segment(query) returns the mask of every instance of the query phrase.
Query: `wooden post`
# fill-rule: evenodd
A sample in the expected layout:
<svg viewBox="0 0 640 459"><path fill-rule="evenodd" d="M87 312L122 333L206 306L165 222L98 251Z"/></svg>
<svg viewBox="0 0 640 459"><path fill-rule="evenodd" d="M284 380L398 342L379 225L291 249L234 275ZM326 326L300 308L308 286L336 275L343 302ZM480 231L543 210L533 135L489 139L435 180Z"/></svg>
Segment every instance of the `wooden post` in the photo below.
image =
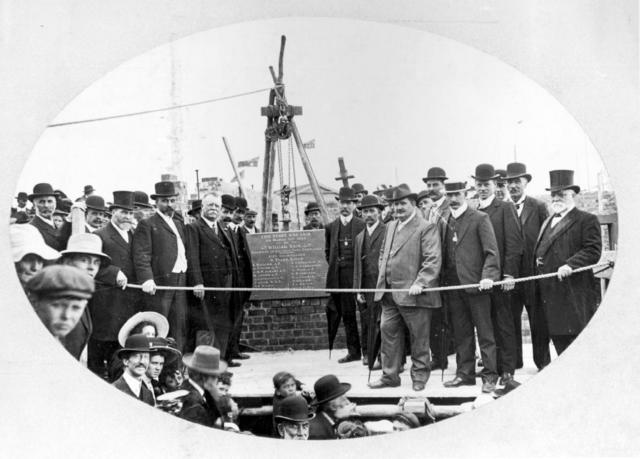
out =
<svg viewBox="0 0 640 459"><path fill-rule="evenodd" d="M196 177L197 195L197 199L200 199L200 190L199 175L199 171L197 168L195 171Z"/></svg>
<svg viewBox="0 0 640 459"><path fill-rule="evenodd" d="M335 178L336 181L342 181L343 186L345 187L349 187L349 179L354 178L354 176L353 175L349 175L345 166L343 157L339 157L338 160L340 172L340 176Z"/></svg>
<svg viewBox="0 0 640 459"><path fill-rule="evenodd" d="M240 176L234 159L226 138L223 135L222 139L230 161L237 181L239 186L240 196L246 198L246 194L244 190Z"/></svg>

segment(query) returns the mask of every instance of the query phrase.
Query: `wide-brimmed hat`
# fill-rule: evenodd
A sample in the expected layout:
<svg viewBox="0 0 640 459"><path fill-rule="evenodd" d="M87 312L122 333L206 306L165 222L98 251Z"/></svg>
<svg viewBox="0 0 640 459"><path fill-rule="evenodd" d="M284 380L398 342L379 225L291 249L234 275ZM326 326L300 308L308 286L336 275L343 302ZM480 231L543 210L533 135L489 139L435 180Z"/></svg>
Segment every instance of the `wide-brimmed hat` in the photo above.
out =
<svg viewBox="0 0 640 459"><path fill-rule="evenodd" d="M276 420L285 420L293 422L305 422L314 418L315 414L310 411L307 401L301 395L292 395L285 398L280 404L277 411L273 413Z"/></svg>
<svg viewBox="0 0 640 459"><path fill-rule="evenodd" d="M200 199L196 199L191 202L191 207L189 211L187 211L187 215L193 216L202 209L202 200Z"/></svg>
<svg viewBox="0 0 640 459"><path fill-rule="evenodd" d="M475 170L475 175L470 176L474 179L481 181L491 180L495 180L499 177L494 168L491 164L484 163L477 166Z"/></svg>
<svg viewBox="0 0 640 459"><path fill-rule="evenodd" d="M553 170L549 172L550 176L550 187L545 190L552 192L556 191L560 191L568 189L574 190L576 194L580 192L580 187L574 184L574 170Z"/></svg>
<svg viewBox="0 0 640 459"><path fill-rule="evenodd" d="M167 197L177 196L179 192L176 192L174 182L168 181L162 181L155 184L155 194L151 194L151 199L157 200L158 198Z"/></svg>
<svg viewBox="0 0 640 459"><path fill-rule="evenodd" d="M28 194L25 192L18 192L18 196L17 194L16 198L18 200L22 199L27 200L28 198Z"/></svg>
<svg viewBox="0 0 640 459"><path fill-rule="evenodd" d="M220 351L216 348L206 345L201 345L196 347L194 353L187 354L183 356L182 360L185 366L190 369L206 375L218 375L226 370L227 366L227 363L220 359Z"/></svg>
<svg viewBox="0 0 640 459"><path fill-rule="evenodd" d="M526 178L530 183L532 176L527 173L526 166L525 164L516 162L514 162L507 164L506 175L505 179L508 180L517 178L522 177Z"/></svg>
<svg viewBox="0 0 640 459"><path fill-rule="evenodd" d="M125 342L122 349L119 349L116 354L118 358L122 358L122 353L128 353L151 352L152 340L146 336L142 334L136 334L128 337Z"/></svg>
<svg viewBox="0 0 640 459"><path fill-rule="evenodd" d="M349 187L341 187L339 190L338 196L334 198L339 201L357 201L357 198L355 197L355 193L353 189Z"/></svg>
<svg viewBox="0 0 640 459"><path fill-rule="evenodd" d="M495 172L498 177L496 180L497 180L497 183L501 184L506 183L506 179L507 171L504 169L496 169Z"/></svg>
<svg viewBox="0 0 640 459"><path fill-rule="evenodd" d="M63 255L79 253L93 255L101 257L104 263L108 263L112 260L110 256L102 252L102 240L98 235L91 233L80 233L78 234L71 235L68 241L66 249L60 252Z"/></svg>
<svg viewBox="0 0 640 459"><path fill-rule="evenodd" d="M95 286L93 278L85 271L79 268L72 266L55 264L44 268L32 277L26 284L26 290L41 297L56 298L70 297L82 299L87 299L91 298L95 290Z"/></svg>
<svg viewBox="0 0 640 459"><path fill-rule="evenodd" d="M439 180L444 181L448 179L447 175L446 177L446 173L443 168L437 167L433 167L428 170L427 175L427 176L422 179L425 183L429 180Z"/></svg>
<svg viewBox="0 0 640 459"><path fill-rule="evenodd" d="M353 192L356 194L361 193L368 195L368 190L366 190L362 183L356 183L352 185Z"/></svg>
<svg viewBox="0 0 640 459"><path fill-rule="evenodd" d="M169 341L165 338L161 337L157 337L148 339L152 342L151 343L150 353L159 353L163 355L165 359L164 365L169 365L173 363L182 356L181 352L177 349L171 346Z"/></svg>
<svg viewBox="0 0 640 459"><path fill-rule="evenodd" d="M227 194L223 194L221 197L221 206L229 210L235 210L236 206L236 202L235 198L231 195Z"/></svg>
<svg viewBox="0 0 640 459"><path fill-rule="evenodd" d="M308 215L310 212L315 211L320 211L320 208L316 202L308 202L306 206L304 211L305 215Z"/></svg>
<svg viewBox="0 0 640 459"><path fill-rule="evenodd" d="M378 209L383 210L385 206L382 202L377 196L373 195L365 195L360 203L357 207L361 210L367 208L377 207Z"/></svg>
<svg viewBox="0 0 640 459"><path fill-rule="evenodd" d="M101 196L95 195L91 195L86 198L85 202L86 208L98 211L104 212L109 211L105 204L105 200Z"/></svg>
<svg viewBox="0 0 640 459"><path fill-rule="evenodd" d="M36 198L40 197L49 196L54 196L55 198L55 193L52 187L49 183L39 183L34 186L33 193L28 195L28 199L31 201Z"/></svg>
<svg viewBox="0 0 640 459"><path fill-rule="evenodd" d="M410 199L417 200L417 194L412 192L407 184L403 183L393 188L391 193L386 199L390 202L398 201L406 198Z"/></svg>
<svg viewBox="0 0 640 459"><path fill-rule="evenodd" d="M314 390L316 398L312 403L312 405L319 405L334 399L348 392L351 388L351 384L347 383L341 383L335 375L330 374L322 377L315 382L314 386Z"/></svg>
<svg viewBox="0 0 640 459"><path fill-rule="evenodd" d="M123 324L118 333L118 341L122 347L123 346L127 338L131 333L132 330L142 322L149 322L153 324L156 330L157 337L167 338L169 331L169 324L167 319L160 313L152 311L143 311L137 313L132 316Z"/></svg>
<svg viewBox="0 0 640 459"><path fill-rule="evenodd" d="M445 183L445 193L452 193L465 192L469 190L467 186L467 182L458 181L456 182L449 182Z"/></svg>
<svg viewBox="0 0 640 459"><path fill-rule="evenodd" d="M241 197L235 197L235 202L236 210L243 211L247 212L246 211L248 206L247 201L245 198Z"/></svg>
<svg viewBox="0 0 640 459"><path fill-rule="evenodd" d="M143 191L133 191L133 203L135 208L146 208L151 209L154 207L149 202L149 196Z"/></svg>
<svg viewBox="0 0 640 459"><path fill-rule="evenodd" d="M84 194L86 195L91 193L95 190L92 185L85 185L84 188Z"/></svg>
<svg viewBox="0 0 640 459"><path fill-rule="evenodd" d="M134 193L131 191L113 191L113 203L107 208L111 211L118 208L130 211L134 211ZM91 198L91 195L87 200Z"/></svg>
<svg viewBox="0 0 640 459"><path fill-rule="evenodd" d="M424 199L426 198L430 198L428 190L423 190L419 192L417 196L416 201L418 203Z"/></svg>
<svg viewBox="0 0 640 459"><path fill-rule="evenodd" d="M14 262L18 262L24 258L27 254L35 254L45 260L55 260L60 257L60 253L46 244L41 234L35 226L26 224L14 224L9 226L9 232L12 254L12 258Z"/></svg>

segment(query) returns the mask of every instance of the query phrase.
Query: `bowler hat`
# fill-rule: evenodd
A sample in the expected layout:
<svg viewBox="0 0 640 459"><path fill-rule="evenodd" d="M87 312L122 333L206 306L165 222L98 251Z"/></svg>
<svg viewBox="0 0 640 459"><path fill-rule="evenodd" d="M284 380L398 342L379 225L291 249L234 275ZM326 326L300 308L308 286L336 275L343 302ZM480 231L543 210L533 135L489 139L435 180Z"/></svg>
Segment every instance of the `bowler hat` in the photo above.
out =
<svg viewBox="0 0 640 459"><path fill-rule="evenodd" d="M52 187L49 183L39 183L34 186L32 194L28 195L28 199L31 201L36 198L40 197L49 196L56 196Z"/></svg>
<svg viewBox="0 0 640 459"><path fill-rule="evenodd" d="M110 211L117 208L132 211L134 210L134 193L130 191L113 191L113 203L109 207ZM92 196L86 199L88 201Z"/></svg>
<svg viewBox="0 0 640 459"><path fill-rule="evenodd" d="M151 199L157 200L158 198L167 197L177 196L179 194L175 190L175 184L170 181L162 181L155 184L155 194L151 194Z"/></svg>
<svg viewBox="0 0 640 459"><path fill-rule="evenodd" d="M292 395L285 398L279 405L277 412L273 413L276 420L285 420L295 422L305 422L314 418L315 414L310 412L308 403L301 395Z"/></svg>
<svg viewBox="0 0 640 459"><path fill-rule="evenodd" d="M193 353L187 354L183 356L182 360L186 367L190 369L206 375L218 375L226 370L228 364L220 359L220 351L212 346L204 345L198 345Z"/></svg>
<svg viewBox="0 0 640 459"><path fill-rule="evenodd" d="M504 169L496 169L495 172L496 173L498 177L497 179L497 183L501 183L502 184L506 182L506 177L507 171Z"/></svg>
<svg viewBox="0 0 640 459"><path fill-rule="evenodd" d="M304 211L305 215L308 215L310 212L315 211L320 211L320 209L317 203L315 202L308 202L306 206Z"/></svg>
<svg viewBox="0 0 640 459"><path fill-rule="evenodd" d="M446 177L446 173L443 168L437 167L433 167L428 170L427 175L427 176L422 179L425 183L429 180L439 180L444 181L448 179L447 175Z"/></svg>
<svg viewBox="0 0 640 459"><path fill-rule="evenodd" d="M362 183L356 183L352 185L352 188L355 194L362 193L365 195L368 195L368 190L365 189Z"/></svg>
<svg viewBox="0 0 640 459"><path fill-rule="evenodd" d="M407 184L403 183L393 188L391 194L386 198L388 202L398 201L406 198L414 200L417 200L417 194L412 192Z"/></svg>
<svg viewBox="0 0 640 459"><path fill-rule="evenodd" d="M365 196L364 196L360 204L358 205L358 209L362 209L376 207L381 210L383 210L385 206L384 205L377 196L373 195L367 195Z"/></svg>
<svg viewBox="0 0 640 459"><path fill-rule="evenodd" d="M221 206L232 211L235 210L236 206L236 202L235 198L231 195L227 194L223 194L221 197Z"/></svg>
<svg viewBox="0 0 640 459"><path fill-rule="evenodd" d="M16 198L18 200L27 200L28 198L28 194L25 192L19 192Z"/></svg>
<svg viewBox="0 0 640 459"><path fill-rule="evenodd" d="M26 285L27 291L37 294L38 296L52 298L70 297L82 299L87 299L91 298L95 290L94 280L84 271L73 266L55 264L44 268L28 281Z"/></svg>
<svg viewBox="0 0 640 459"><path fill-rule="evenodd" d="M353 189L349 187L341 187L339 190L338 197L337 195L336 200L341 201L357 201L355 194Z"/></svg>
<svg viewBox="0 0 640 459"><path fill-rule="evenodd" d="M578 185L574 185L574 170L553 170L549 172L550 176L550 188L546 188L546 190L552 192L556 191L560 191L568 189L574 190L576 194L580 192L580 188Z"/></svg>
<svg viewBox="0 0 640 459"><path fill-rule="evenodd" d="M123 346L127 338L131 333L133 329L143 322L149 322L153 324L156 330L156 336L164 338L168 337L169 327L168 320L160 313L152 311L143 311L137 313L132 316L123 324L118 333L118 341L122 347Z"/></svg>
<svg viewBox="0 0 640 459"><path fill-rule="evenodd" d="M91 195L86 198L85 203L87 209L91 209L103 212L106 212L108 209L105 204L104 200L101 196L95 195Z"/></svg>
<svg viewBox="0 0 640 459"><path fill-rule="evenodd" d="M91 193L95 190L92 185L85 185L84 188L84 194L86 195Z"/></svg>
<svg viewBox="0 0 640 459"><path fill-rule="evenodd" d="M506 180L518 178L523 177L527 179L527 181L531 181L532 177L531 175L527 173L525 164L516 162L507 164L506 175Z"/></svg>
<svg viewBox="0 0 640 459"><path fill-rule="evenodd" d="M147 208L151 209L154 207L149 202L149 197L146 192L140 191L133 191L133 203L135 208Z"/></svg>
<svg viewBox="0 0 640 459"><path fill-rule="evenodd" d="M18 224L14 224L9 226L9 232L12 254L12 258L14 262L18 262L24 258L27 254L34 254L45 260L55 260L60 257L60 253L46 244L41 234L35 226L31 225Z"/></svg>
<svg viewBox="0 0 640 459"><path fill-rule="evenodd" d="M122 354L129 353L150 352L152 345L151 340L146 335L140 334L136 334L128 337L125 342L123 348L117 351L117 357L122 359Z"/></svg>
<svg viewBox="0 0 640 459"><path fill-rule="evenodd" d="M449 182L445 183L445 193L454 193L465 192L469 190L469 189L466 182Z"/></svg>
<svg viewBox="0 0 640 459"><path fill-rule="evenodd" d="M187 213L188 215L193 216L199 211L201 210L202 206L202 200L200 199L196 199L191 202L191 208Z"/></svg>
<svg viewBox="0 0 640 459"><path fill-rule="evenodd" d="M79 233L71 235L68 241L66 249L60 252L63 255L80 253L93 255L101 257L103 260L103 264L111 262L111 257L108 255L102 252L102 240L98 235L91 233Z"/></svg>
<svg viewBox="0 0 640 459"><path fill-rule="evenodd" d="M235 201L236 209L241 211L245 211L246 213L247 207L247 201L245 198L241 197L235 197Z"/></svg>
<svg viewBox="0 0 640 459"><path fill-rule="evenodd" d="M483 163L477 166L475 170L475 177L473 174L471 177L476 180L483 181L490 180L494 180L500 177L496 173L494 167L490 164Z"/></svg>
<svg viewBox="0 0 640 459"><path fill-rule="evenodd" d="M165 359L164 365L169 365L176 361L182 355L179 350L171 346L169 341L165 338L161 337L157 337L153 338L149 338L151 345L150 353L159 353L163 355Z"/></svg>
<svg viewBox="0 0 640 459"><path fill-rule="evenodd" d="M430 198L428 190L423 190L418 193L416 201L418 203L420 202L426 198Z"/></svg>
<svg viewBox="0 0 640 459"><path fill-rule="evenodd" d="M341 383L335 375L331 374L322 377L315 382L314 387L316 398L312 403L312 405L319 405L334 399L348 392L351 388L351 384L347 383Z"/></svg>

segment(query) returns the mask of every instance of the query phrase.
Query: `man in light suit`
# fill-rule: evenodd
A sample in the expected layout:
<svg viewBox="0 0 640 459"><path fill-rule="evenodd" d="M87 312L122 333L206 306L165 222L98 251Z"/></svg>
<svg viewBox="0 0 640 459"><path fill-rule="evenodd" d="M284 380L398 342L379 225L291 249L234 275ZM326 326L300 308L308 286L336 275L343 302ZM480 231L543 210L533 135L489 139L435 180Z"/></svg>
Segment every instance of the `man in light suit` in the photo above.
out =
<svg viewBox="0 0 640 459"><path fill-rule="evenodd" d="M515 205L524 240L522 261L520 267L520 277L527 277L535 274L534 263L534 248L541 226L548 216L548 211L545 203L527 195L526 188L532 177L527 171L525 164L515 162L507 165L506 174L507 185L511 198ZM511 305L517 344L516 359L516 368L522 368L523 364L522 345L522 310L524 305L527 312L530 328L534 362L539 370L550 364L549 339L543 312L535 307L535 282L519 282L511 293Z"/></svg>
<svg viewBox="0 0 640 459"><path fill-rule="evenodd" d="M368 385L372 388L394 387L401 385L399 376L404 338L403 324L407 326L410 334L412 367L410 372L414 391L423 390L430 375L430 361L429 340L432 309L441 307L441 299L438 292L423 292L423 288L438 287L442 257L440 239L436 225L426 222L421 216L416 206L417 195L411 191L405 183L395 188L388 200L392 203L394 215L398 218L387 225L384 242L379 264L378 289L406 289L409 293L401 292L385 293L377 292L374 297L374 301L382 301L382 313L381 322L382 344L381 349L383 376Z"/></svg>

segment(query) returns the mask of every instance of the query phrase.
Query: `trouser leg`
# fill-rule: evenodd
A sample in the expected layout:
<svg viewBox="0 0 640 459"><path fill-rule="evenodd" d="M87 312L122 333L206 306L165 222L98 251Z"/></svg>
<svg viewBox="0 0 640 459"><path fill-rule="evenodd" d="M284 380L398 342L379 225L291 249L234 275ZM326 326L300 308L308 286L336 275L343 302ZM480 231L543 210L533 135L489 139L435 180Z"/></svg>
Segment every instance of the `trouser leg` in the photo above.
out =
<svg viewBox="0 0 640 459"><path fill-rule="evenodd" d="M360 357L361 353L360 343L356 313L356 303L354 294L339 294L339 299L340 309L345 330L348 351L348 355Z"/></svg>
<svg viewBox="0 0 640 459"><path fill-rule="evenodd" d="M473 322L476 327L483 365L482 374L483 381L497 379L497 356L495 339L491 316L491 300L489 294L481 294L479 295L467 295L467 303L470 309Z"/></svg>
<svg viewBox="0 0 640 459"><path fill-rule="evenodd" d="M368 349L369 333L369 325L370 321L369 316L370 309L368 303L366 302L364 303L358 303L358 309L360 313L360 332L361 330L360 339L361 347L363 356L367 356Z"/></svg>
<svg viewBox="0 0 640 459"><path fill-rule="evenodd" d="M516 289L512 291L511 296L510 305L512 317L515 337L516 351L515 355L516 359L516 368L518 369L523 367L523 357L522 334L522 312L524 304L524 300L522 291L516 285ZM532 343L533 341L533 327L531 324L531 316L529 313L529 307L527 309L531 331Z"/></svg>
<svg viewBox="0 0 640 459"><path fill-rule="evenodd" d="M430 341L430 328L433 309L429 308L413 307L404 307L400 306L398 309L409 331L411 356L412 363L411 370L411 377L413 382L427 382L430 375L430 351L429 347Z"/></svg>
<svg viewBox="0 0 640 459"><path fill-rule="evenodd" d="M436 308L432 309L432 314L430 328L430 347L432 355L432 367L447 368L447 341L445 341L446 337L446 324L445 317L446 311L444 306L441 308Z"/></svg>
<svg viewBox="0 0 640 459"><path fill-rule="evenodd" d="M456 346L456 360L457 364L456 373L457 376L468 381L475 379L475 339L473 323L471 311L468 303L465 298L465 293L459 290L447 291L448 305L451 315Z"/></svg>
<svg viewBox="0 0 640 459"><path fill-rule="evenodd" d="M515 372L516 362L516 345L514 325L510 303L510 297L508 293L498 291L490 294L491 304L491 316L497 350L497 371L499 375L505 372L512 374Z"/></svg>
<svg viewBox="0 0 640 459"><path fill-rule="evenodd" d="M396 385L400 383L399 370L401 363L401 355L403 351L404 335L404 326L402 318L397 306L393 300L390 294L385 294L382 299L382 309L380 329L381 329L381 361L383 374L381 380L387 384Z"/></svg>
<svg viewBox="0 0 640 459"><path fill-rule="evenodd" d="M549 364L551 359L549 346L550 344L550 340L547 327L546 317L542 308L535 305L525 305L529 319L531 331L531 335L533 355L533 359L536 367L540 370Z"/></svg>

